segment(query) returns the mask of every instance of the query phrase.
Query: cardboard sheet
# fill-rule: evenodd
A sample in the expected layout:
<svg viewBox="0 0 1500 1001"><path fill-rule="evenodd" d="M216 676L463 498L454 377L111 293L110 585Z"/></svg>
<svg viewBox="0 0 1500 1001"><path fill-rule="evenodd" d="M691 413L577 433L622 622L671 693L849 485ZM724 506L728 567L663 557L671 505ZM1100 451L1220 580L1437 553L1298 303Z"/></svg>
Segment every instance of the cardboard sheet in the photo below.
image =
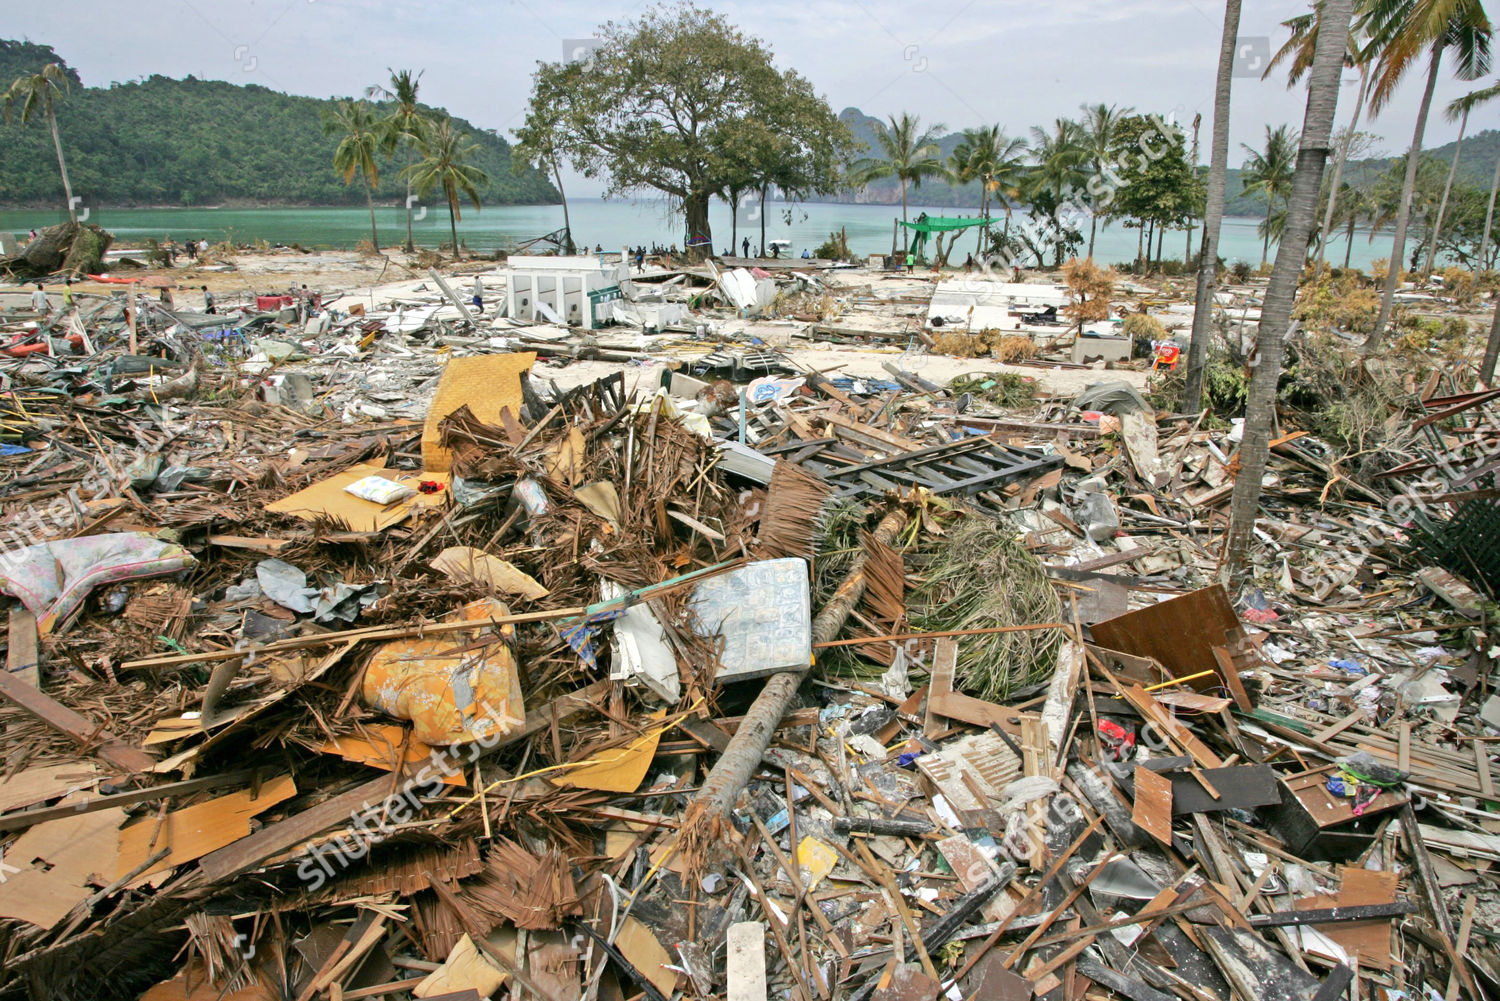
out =
<svg viewBox="0 0 1500 1001"><path fill-rule="evenodd" d="M430 564L432 568L459 582L476 582L498 593L517 596L527 600L535 600L551 593L532 577L510 563L474 547L454 546L443 550Z"/></svg>
<svg viewBox="0 0 1500 1001"><path fill-rule="evenodd" d="M408 738L405 728L391 724L366 724L358 731L325 743L319 748L323 753L337 754L345 760L367 765L389 772L395 770L396 760L405 744L404 763L418 768L431 759L433 747L413 737ZM445 777L446 785L466 786L465 776L456 773Z"/></svg>
<svg viewBox="0 0 1500 1001"><path fill-rule="evenodd" d="M118 828L126 816L122 807L47 821L28 829L4 854L4 864L18 871L5 870L6 879L0 883L0 916L16 918L49 929L65 918L75 905L87 899L95 890L94 884L107 884L115 878Z"/></svg>
<svg viewBox="0 0 1500 1001"><path fill-rule="evenodd" d="M634 792L640 785L649 769L662 735L662 729L654 727L624 746L605 749L590 755L591 764L560 772L559 784L620 793ZM652 719L661 720L665 715L665 709L660 709L651 714Z"/></svg>
<svg viewBox="0 0 1500 1001"><path fill-rule="evenodd" d="M345 523L350 531L360 532L380 531L407 519L416 508L441 506L447 501L450 476L446 472L400 471L387 469L380 464L360 464L265 506L265 511L291 515L311 521L321 518L334 519ZM345 491L346 486L368 475L380 475L415 489L420 481L429 480L443 484L444 489L436 494L418 494L405 500L385 506L353 496Z"/></svg>
<svg viewBox="0 0 1500 1001"><path fill-rule="evenodd" d="M424 425L421 441L424 468L433 472L446 472L451 469L452 453L439 445L439 424L448 416L466 405L478 420L491 424L500 424L500 412L507 408L518 417L523 403L521 382L535 361L535 352L525 352L450 359L445 368Z"/></svg>

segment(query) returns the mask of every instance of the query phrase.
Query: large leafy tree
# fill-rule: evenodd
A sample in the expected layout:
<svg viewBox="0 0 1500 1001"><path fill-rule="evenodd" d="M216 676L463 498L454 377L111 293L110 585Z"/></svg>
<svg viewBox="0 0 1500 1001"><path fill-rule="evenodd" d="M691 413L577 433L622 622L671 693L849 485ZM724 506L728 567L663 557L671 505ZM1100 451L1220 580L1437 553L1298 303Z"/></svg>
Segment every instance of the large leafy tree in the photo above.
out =
<svg viewBox="0 0 1500 1001"><path fill-rule="evenodd" d="M862 158L851 166L851 175L857 184L867 184L874 180L895 177L900 185L903 224L907 221L908 188L920 188L923 179L947 176L947 168L941 158L938 141L944 126L936 123L924 129L918 116L904 112L898 117L893 115L876 135L879 148L878 155ZM908 229L903 225L903 254L907 252L909 245Z"/></svg>
<svg viewBox="0 0 1500 1001"><path fill-rule="evenodd" d="M59 63L48 63L38 73L17 77L0 97L3 104L5 121L10 122L16 106L20 104L20 120L24 125L40 113L46 118L51 132L70 219L76 223L76 214L72 190L60 138L56 114L56 104L67 97L70 82L67 73Z"/></svg>
<svg viewBox="0 0 1500 1001"><path fill-rule="evenodd" d="M1130 115L1121 120L1118 140L1122 149L1135 151L1119 159L1119 178L1123 183L1109 204L1113 214L1136 218L1144 231L1148 225L1152 235L1146 243L1146 258L1148 265L1152 256L1151 242L1156 244L1156 259L1160 260L1165 231L1169 228L1186 226L1201 208L1201 181L1189 158L1187 145L1183 131L1154 116Z"/></svg>
<svg viewBox="0 0 1500 1001"><path fill-rule="evenodd" d="M1231 503L1222 576L1236 594L1249 578L1249 557L1275 416L1276 397L1287 333L1300 276L1306 263L1306 248L1313 230L1336 107L1348 29L1354 0L1321 0L1321 15L1328 30L1317 42L1309 75L1308 95L1294 177L1288 201L1287 221L1264 300L1255 351L1255 363L1248 392L1246 423Z"/></svg>
<svg viewBox="0 0 1500 1001"><path fill-rule="evenodd" d="M422 71L391 70L388 85L377 85L367 88L366 95L392 102L391 110L379 123L383 153L390 155L398 150L405 150L407 166L414 162L417 153L425 143L431 120L418 101L419 83ZM411 181L407 177L406 220L406 253L413 253Z"/></svg>
<svg viewBox="0 0 1500 1001"><path fill-rule="evenodd" d="M478 211L480 207L480 191L491 182L489 176L473 162L479 146L456 127L451 119L443 118L433 124L428 135L424 158L404 170L419 195L425 197L434 187L441 190L449 211L452 242L455 258L459 256L456 222L461 218L461 199L466 196Z"/></svg>
<svg viewBox="0 0 1500 1001"><path fill-rule="evenodd" d="M1241 143L1247 157L1242 171L1242 185L1245 192L1258 194L1266 199L1266 217L1260 227L1263 238L1262 265L1269 259L1269 243L1273 228L1272 221L1278 201L1285 201L1289 196L1293 182L1299 137L1288 125L1273 127L1267 124L1264 148L1259 150Z"/></svg>
<svg viewBox="0 0 1500 1001"><path fill-rule="evenodd" d="M708 213L711 197L727 187L726 180L735 168L733 148L723 134L746 120L757 120L782 139L776 177L769 182L782 190L832 192L839 186L838 166L849 151L850 136L809 82L792 70L778 71L764 42L741 33L716 13L687 4L652 7L635 22L605 24L598 32L601 42L581 71L556 63L537 67L530 112L545 116L547 102L558 103L559 148L585 176L605 178L610 194L655 189L682 207L692 254L702 257L713 245Z"/></svg>
<svg viewBox="0 0 1500 1001"><path fill-rule="evenodd" d="M1475 80L1489 71L1492 28L1481 0L1365 0L1363 23L1377 52L1370 97L1372 115L1388 102L1407 71L1426 55L1428 64L1427 78L1408 154L1401 199L1395 221L1391 262L1374 328L1364 347L1368 351L1378 350L1384 339L1401 270L1395 264L1402 261L1425 129L1444 53L1453 51L1459 78Z"/></svg>
<svg viewBox="0 0 1500 1001"><path fill-rule="evenodd" d="M363 100L340 100L333 109L325 113L324 124L325 133L340 139L333 155L333 167L347 186L358 176L365 190L372 231L372 245L378 254L379 246L374 207L373 192L379 181L378 156L382 142L380 124L370 103Z"/></svg>

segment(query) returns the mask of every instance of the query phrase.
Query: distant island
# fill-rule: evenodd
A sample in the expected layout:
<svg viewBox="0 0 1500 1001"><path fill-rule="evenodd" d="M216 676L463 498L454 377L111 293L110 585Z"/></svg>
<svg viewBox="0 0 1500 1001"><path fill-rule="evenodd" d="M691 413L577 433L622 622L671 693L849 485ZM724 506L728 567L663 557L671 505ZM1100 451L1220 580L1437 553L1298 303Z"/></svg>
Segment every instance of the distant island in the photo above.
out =
<svg viewBox="0 0 1500 1001"><path fill-rule="evenodd" d="M71 92L58 108L59 128L75 194L87 205L125 207L284 205L365 205L365 194L358 182L346 186L329 165L338 139L324 135L320 116L335 100L292 96L257 85L154 75L142 81L85 87L77 69L67 67ZM62 202L52 138L44 121L0 123L0 208L53 208ZM481 147L473 162L492 179L482 194L485 205L556 204L562 199L553 184L532 168L513 174L509 143L497 133L456 118L453 122ZM49 63L68 64L51 46L0 39L0 90L21 74L33 74ZM381 165L377 201L400 203L406 194L399 161Z"/></svg>

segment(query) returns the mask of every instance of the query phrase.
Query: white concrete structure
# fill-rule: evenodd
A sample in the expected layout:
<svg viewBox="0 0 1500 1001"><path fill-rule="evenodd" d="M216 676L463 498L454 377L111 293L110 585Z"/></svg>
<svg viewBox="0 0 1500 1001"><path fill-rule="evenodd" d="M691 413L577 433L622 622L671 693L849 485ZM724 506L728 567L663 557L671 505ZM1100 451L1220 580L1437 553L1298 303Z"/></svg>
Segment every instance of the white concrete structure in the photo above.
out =
<svg viewBox="0 0 1500 1001"><path fill-rule="evenodd" d="M570 326L593 328L613 319L613 302L624 297L622 282L629 282L629 269L626 263L608 263L593 255L569 256L513 256L508 259L506 272L508 317L525 321L549 321Z"/></svg>
<svg viewBox="0 0 1500 1001"><path fill-rule="evenodd" d="M1063 286L989 281L981 278L966 278L939 282L930 302L927 323L929 327L962 329L970 332L987 329L1017 331L1023 326L1020 314L1037 314L1051 308L1059 311L1070 302L1069 292Z"/></svg>

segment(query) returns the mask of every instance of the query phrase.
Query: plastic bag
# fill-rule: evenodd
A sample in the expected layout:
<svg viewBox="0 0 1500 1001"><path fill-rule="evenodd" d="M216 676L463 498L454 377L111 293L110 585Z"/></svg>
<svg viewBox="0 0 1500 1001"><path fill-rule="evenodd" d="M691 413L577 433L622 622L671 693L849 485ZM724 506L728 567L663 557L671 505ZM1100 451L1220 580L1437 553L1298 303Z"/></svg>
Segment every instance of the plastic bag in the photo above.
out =
<svg viewBox="0 0 1500 1001"><path fill-rule="evenodd" d="M356 481L345 487L345 491L357 497L385 506L399 502L415 495L416 491L410 487L377 475L370 475Z"/></svg>

